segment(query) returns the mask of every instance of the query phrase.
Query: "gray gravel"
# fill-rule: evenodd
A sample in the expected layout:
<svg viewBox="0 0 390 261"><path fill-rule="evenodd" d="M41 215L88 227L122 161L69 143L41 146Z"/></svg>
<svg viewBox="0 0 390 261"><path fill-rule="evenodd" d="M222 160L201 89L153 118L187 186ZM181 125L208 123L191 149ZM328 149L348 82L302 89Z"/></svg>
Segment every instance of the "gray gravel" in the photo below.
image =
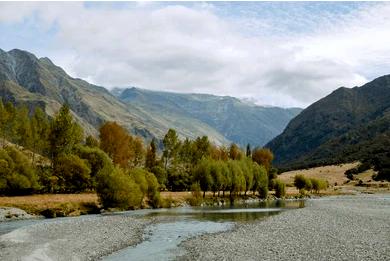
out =
<svg viewBox="0 0 390 261"><path fill-rule="evenodd" d="M0 207L0 222L3 221L15 220L24 219L28 219L36 217L27 213L23 210L18 208L10 207Z"/></svg>
<svg viewBox="0 0 390 261"><path fill-rule="evenodd" d="M0 260L67 260L95 260L103 256L128 246L141 242L144 229L152 220L121 216L86 216L78 218L69 218L61 219L50 222L44 222L15 230L0 237Z"/></svg>
<svg viewBox="0 0 390 261"><path fill-rule="evenodd" d="M205 235L185 241L180 246L186 250L187 255L177 258L181 260L327 260L390 260L390 195L361 195L357 196L331 197L320 199L308 200L305 208L287 211L262 221L237 225L234 230L217 234Z"/></svg>

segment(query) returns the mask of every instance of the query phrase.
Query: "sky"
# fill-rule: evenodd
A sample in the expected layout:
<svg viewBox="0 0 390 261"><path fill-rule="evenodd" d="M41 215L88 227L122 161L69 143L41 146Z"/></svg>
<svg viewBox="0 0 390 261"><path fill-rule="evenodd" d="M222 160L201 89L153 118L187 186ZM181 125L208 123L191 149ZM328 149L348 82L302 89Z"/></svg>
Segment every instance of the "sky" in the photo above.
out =
<svg viewBox="0 0 390 261"><path fill-rule="evenodd" d="M377 77L390 73L390 3L382 2L132 2L128 3L96 2L47 3L0 2L0 48L6 51L17 48L29 51L40 57L48 57L72 76L83 79L106 88L134 86L147 89L191 93L206 93L238 97L258 104L286 107L305 107L342 86L347 87L359 86Z"/></svg>

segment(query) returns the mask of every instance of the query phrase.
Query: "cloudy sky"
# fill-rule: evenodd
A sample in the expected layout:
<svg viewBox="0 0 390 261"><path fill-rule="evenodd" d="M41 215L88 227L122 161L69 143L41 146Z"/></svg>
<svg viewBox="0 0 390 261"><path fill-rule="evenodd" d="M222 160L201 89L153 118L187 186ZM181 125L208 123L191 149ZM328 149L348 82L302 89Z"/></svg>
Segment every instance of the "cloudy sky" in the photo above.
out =
<svg viewBox="0 0 390 261"><path fill-rule="evenodd" d="M390 73L390 4L369 2L297 3L256 2L252 3L195 2L189 3L170 2L138 3L2 3L0 5L0 48L7 51L16 48L27 50L41 57L46 56L73 76L110 88L117 86L134 86L156 90L210 93L218 95L228 95L251 100L257 103L287 107L294 106L306 106L341 86L350 87L362 84L379 76Z"/></svg>

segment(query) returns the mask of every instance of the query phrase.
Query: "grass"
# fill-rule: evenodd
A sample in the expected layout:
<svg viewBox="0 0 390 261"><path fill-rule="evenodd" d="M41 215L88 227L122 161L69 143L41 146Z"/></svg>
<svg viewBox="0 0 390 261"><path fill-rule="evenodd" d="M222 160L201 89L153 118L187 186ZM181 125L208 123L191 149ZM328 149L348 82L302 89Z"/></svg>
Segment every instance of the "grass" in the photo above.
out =
<svg viewBox="0 0 390 261"><path fill-rule="evenodd" d="M99 204L97 195L93 193L84 193L82 194L45 194L24 196L0 197L0 206L16 207L22 209L31 214L53 216L77 216L82 214L97 213Z"/></svg>
<svg viewBox="0 0 390 261"><path fill-rule="evenodd" d="M323 179L328 181L331 186L334 186L335 184L340 185L344 184L348 180L344 174L346 170L356 167L358 165L358 162L353 163L325 166L307 169L290 171L288 172L284 172L277 177L288 185L293 186L293 183L295 175L300 174L304 175L305 177L312 178L318 178Z"/></svg>
<svg viewBox="0 0 390 261"><path fill-rule="evenodd" d="M334 195L355 194L356 192L363 193L390 193L390 182L373 181L372 176L375 172L371 169L366 171L355 176L355 180L351 181L344 174L346 170L356 167L360 163L358 162L344 164L325 166L307 169L285 172L279 175L278 178L286 183L287 187L286 194L289 196L299 195L299 191L294 187L293 183L295 175L301 174L309 178L317 178L327 180L330 186L326 191L321 191L318 195ZM357 187L359 180L362 180L362 185Z"/></svg>

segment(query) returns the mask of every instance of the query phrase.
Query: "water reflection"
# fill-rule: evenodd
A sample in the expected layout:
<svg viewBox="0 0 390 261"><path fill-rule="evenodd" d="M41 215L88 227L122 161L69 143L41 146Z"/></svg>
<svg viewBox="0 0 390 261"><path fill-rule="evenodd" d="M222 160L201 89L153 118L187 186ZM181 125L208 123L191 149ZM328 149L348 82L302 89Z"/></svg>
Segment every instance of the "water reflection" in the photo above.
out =
<svg viewBox="0 0 390 261"><path fill-rule="evenodd" d="M252 203L238 204L226 206L209 206L201 207L183 208L159 210L142 211L145 216L156 217L164 216L169 217L182 217L186 216L195 220L204 221L225 222L223 221L242 222L246 222L274 215L284 210L304 207L305 202L302 200L275 200L271 201L265 201Z"/></svg>

